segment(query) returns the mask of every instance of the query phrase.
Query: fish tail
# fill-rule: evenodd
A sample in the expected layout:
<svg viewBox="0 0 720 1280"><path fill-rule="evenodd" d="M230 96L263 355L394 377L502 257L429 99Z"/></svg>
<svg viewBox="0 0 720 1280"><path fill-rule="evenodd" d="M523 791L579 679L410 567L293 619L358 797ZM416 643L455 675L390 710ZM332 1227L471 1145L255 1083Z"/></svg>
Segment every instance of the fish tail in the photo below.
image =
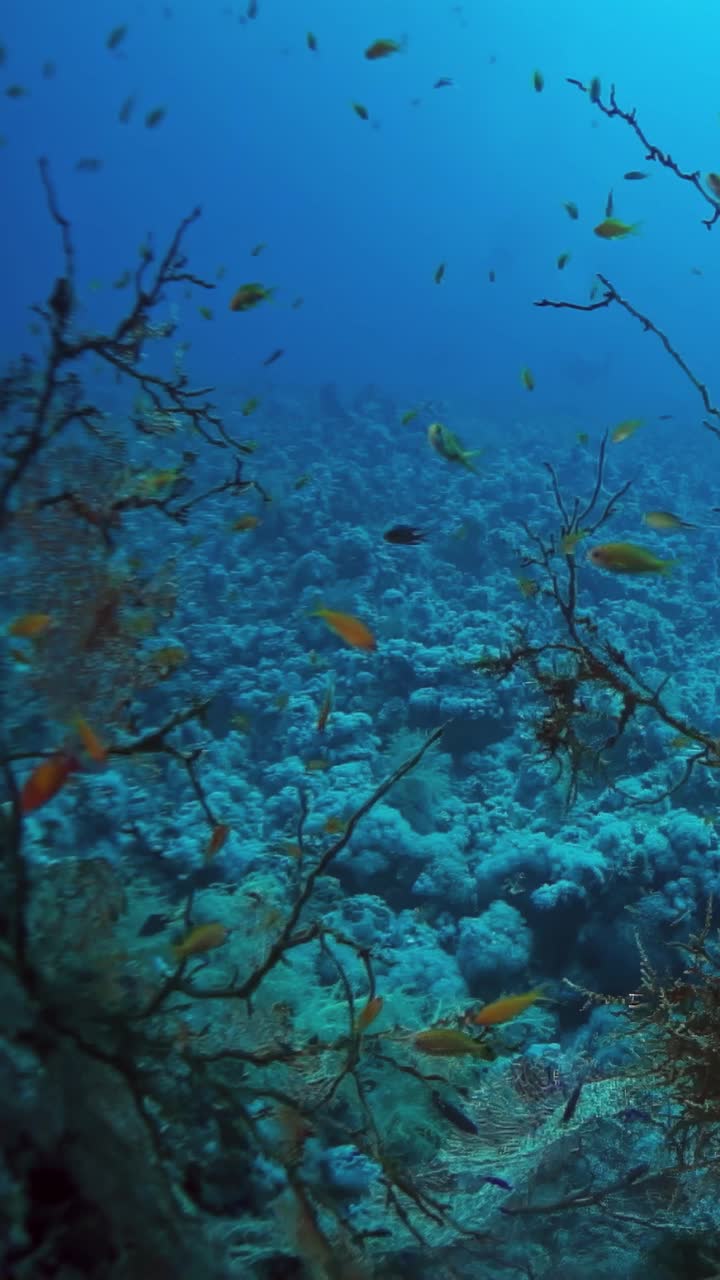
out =
<svg viewBox="0 0 720 1280"><path fill-rule="evenodd" d="M635 223L631 224L629 234L634 235L641 235L641 229L643 225L642 221L640 221Z"/></svg>

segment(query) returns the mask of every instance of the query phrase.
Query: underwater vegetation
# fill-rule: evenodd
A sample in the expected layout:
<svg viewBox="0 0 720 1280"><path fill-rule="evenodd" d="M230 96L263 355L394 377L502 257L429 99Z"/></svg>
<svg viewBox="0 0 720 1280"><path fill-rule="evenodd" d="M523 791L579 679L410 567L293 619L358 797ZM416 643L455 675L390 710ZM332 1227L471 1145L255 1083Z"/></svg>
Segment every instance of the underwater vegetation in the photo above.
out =
<svg viewBox="0 0 720 1280"><path fill-rule="evenodd" d="M629 417L594 440L578 431L569 449L525 436L522 446L471 447L474 417L440 401L406 402L371 385L350 397L329 383L310 395L196 384L177 301L219 294L240 325L273 311L277 284L207 276L190 256L201 209L193 209L159 245L148 235L133 268L116 277L114 324L90 326L81 303L76 232L49 160L37 172L63 265L32 312L41 354L13 357L0 376L0 538L3 566L0 660L0 1276L9 1280L206 1280L456 1280L713 1277L720 1271L717 1194L720 1171L720 846L716 829L719 744L711 513L686 520L683 486L659 508L663 476L622 469L645 419ZM588 301L539 298L538 309L614 317L656 341L701 401L708 448L718 448L720 408L664 329L600 272ZM702 199L709 233L720 219L720 177L683 169L596 78L568 83L641 145L635 184L658 167ZM411 38L376 33L357 52L382 75L412 56ZM596 238L628 241L637 228L615 217L612 190ZM655 554L664 536L697 538L689 557ZM131 22L109 29L105 52L123 57ZM321 60L326 40L315 16L302 55ZM169 107L143 105L141 128L162 131ZM681 572L691 577L685 605L664 594ZM265 5L253 0L232 17L254 24ZM536 68L527 91L546 97L549 77ZM136 102L126 97L116 123L130 126ZM536 375L521 365L521 392L536 392ZM268 345L262 368L277 364L286 349ZM444 259L428 282L448 289ZM94 174L102 160L85 156L75 169Z"/></svg>

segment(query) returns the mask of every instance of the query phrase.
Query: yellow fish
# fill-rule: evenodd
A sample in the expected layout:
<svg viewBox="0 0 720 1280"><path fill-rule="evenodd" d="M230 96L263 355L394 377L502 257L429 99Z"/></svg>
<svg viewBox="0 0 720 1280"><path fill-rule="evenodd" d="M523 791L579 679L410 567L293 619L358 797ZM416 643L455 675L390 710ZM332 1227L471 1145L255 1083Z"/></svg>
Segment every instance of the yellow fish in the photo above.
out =
<svg viewBox="0 0 720 1280"><path fill-rule="evenodd" d="M653 529L660 531L671 531L681 529L698 529L697 525L685 521L672 513L664 511L650 511L643 514L643 522Z"/></svg>
<svg viewBox="0 0 720 1280"><path fill-rule="evenodd" d="M529 577L520 575L516 580L521 594L526 598L531 598L538 594L539 588L537 581Z"/></svg>
<svg viewBox="0 0 720 1280"><path fill-rule="evenodd" d="M192 956L204 953L223 945L229 933L223 924L216 922L194 926L179 943L173 945L172 950L175 960L179 962Z"/></svg>
<svg viewBox="0 0 720 1280"><path fill-rule="evenodd" d="M428 427L427 437L430 445L440 456L453 463L458 463L475 474L478 474L470 459L480 453L481 449L469 450L465 449L456 435L441 423L435 422Z"/></svg>
<svg viewBox="0 0 720 1280"><path fill-rule="evenodd" d="M563 554L567 556L573 556L578 545L587 535L586 530L579 530L563 535L560 540L560 549Z"/></svg>
<svg viewBox="0 0 720 1280"><path fill-rule="evenodd" d="M594 228L594 233L599 237L608 240L624 238L630 235L635 235L639 234L640 223L628 224L614 217L608 217Z"/></svg>
<svg viewBox="0 0 720 1280"><path fill-rule="evenodd" d="M611 433L610 438L613 443L620 443L626 441L643 425L644 419L631 419L625 420L615 427Z"/></svg>

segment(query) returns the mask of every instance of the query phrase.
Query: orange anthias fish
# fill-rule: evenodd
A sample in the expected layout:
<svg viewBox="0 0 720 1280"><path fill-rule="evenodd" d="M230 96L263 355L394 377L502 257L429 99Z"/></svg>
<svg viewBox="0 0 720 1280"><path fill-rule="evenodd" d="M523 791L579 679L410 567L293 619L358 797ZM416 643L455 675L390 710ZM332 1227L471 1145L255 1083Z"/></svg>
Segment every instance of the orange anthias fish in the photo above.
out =
<svg viewBox="0 0 720 1280"><path fill-rule="evenodd" d="M375 996L368 1000L364 1007L357 1016L355 1020L355 1031L359 1033L363 1031L372 1024L379 1015L382 1010L383 1004L383 997Z"/></svg>
<svg viewBox="0 0 720 1280"><path fill-rule="evenodd" d="M44 633L50 627L52 620L51 615L43 613L27 613L13 620L8 627L8 634L16 638L35 639Z"/></svg>
<svg viewBox="0 0 720 1280"><path fill-rule="evenodd" d="M542 993L541 989L534 989L529 992L517 995L501 997L471 1014L468 1019L472 1024L483 1026L494 1026L512 1020L526 1009L532 1005L541 997Z"/></svg>
<svg viewBox="0 0 720 1280"><path fill-rule="evenodd" d="M232 828L227 824L221 823L214 826L203 855L206 864L210 862L214 857L224 846Z"/></svg>
<svg viewBox="0 0 720 1280"><path fill-rule="evenodd" d="M322 703L319 710L316 727L319 732L324 731L333 708L334 704L335 685L334 674L331 673L326 688Z"/></svg>
<svg viewBox="0 0 720 1280"><path fill-rule="evenodd" d="M378 39L371 44L365 51L364 57L369 60L376 60L381 59L402 51L404 47L402 43L391 39Z"/></svg>
<svg viewBox="0 0 720 1280"><path fill-rule="evenodd" d="M79 768L79 764L75 756L60 750L38 765L23 786L20 799L21 810L25 814L33 812L44 805L60 791L71 774Z"/></svg>
<svg viewBox="0 0 720 1280"><path fill-rule="evenodd" d="M179 943L173 945L172 949L174 957L178 961L218 948L225 942L229 932L224 925L218 922L213 922L193 927Z"/></svg>
<svg viewBox="0 0 720 1280"><path fill-rule="evenodd" d="M96 764L103 764L107 762L108 751L95 732L84 718L77 716L73 723L84 748L87 753Z"/></svg>
<svg viewBox="0 0 720 1280"><path fill-rule="evenodd" d="M318 606L309 616L322 618L326 622L327 626L353 647L368 650L374 650L377 646L376 639L368 627L359 619L353 615L328 609L323 606Z"/></svg>

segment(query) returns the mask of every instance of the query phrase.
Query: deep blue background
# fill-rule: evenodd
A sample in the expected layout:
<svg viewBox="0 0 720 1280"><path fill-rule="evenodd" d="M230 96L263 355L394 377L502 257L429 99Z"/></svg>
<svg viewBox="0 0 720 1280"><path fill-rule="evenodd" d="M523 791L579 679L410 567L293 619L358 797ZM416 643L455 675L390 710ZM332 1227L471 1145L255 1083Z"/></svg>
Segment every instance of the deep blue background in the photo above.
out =
<svg viewBox="0 0 720 1280"><path fill-rule="evenodd" d="M720 168L720 93L717 86L717 5L697 0L691 6L610 0L600 4L421 0L260 0L257 20L239 21L247 6L175 0L169 18L160 0L137 4L5 0L0 35L9 53L0 74L3 290L0 347L4 355L30 348L27 305L43 298L60 264L58 239L47 215L34 161L48 154L63 208L74 223L87 324L107 323L127 298L110 287L151 229L161 244L181 215L200 202L205 215L189 241L193 267L213 280L220 263L228 270L211 300L213 322L197 316L205 295L181 303L182 336L192 338L192 376L228 386L254 378L253 387L313 385L331 379L348 388L372 380L403 395L473 395L479 412L509 426L520 418L550 433L561 416L590 427L671 410L693 424L701 417L695 395L654 341L617 310L584 317L533 309L532 300L543 296L587 298L594 271L600 270L667 331L702 377L711 382L716 362L714 267L720 235L701 226L708 209L693 189L644 159L643 148L622 121L605 119L564 77L600 75L605 93L613 80L622 106L636 106L645 131L689 170ZM608 244L592 235L612 186L619 218L643 221L642 236ZM245 315L230 314L226 304L236 284L255 279L278 288L276 303ZM408 35L407 53L373 63L362 56L371 40ZM104 46L108 31L122 21L129 25L128 37L114 54ZM168 116L156 131L144 128L144 114L156 105L167 105ZM77 159L97 155L105 162L98 174L75 173ZM278 345L287 351L282 362L258 376L259 362ZM137 94L136 114L124 127L116 116L129 93ZM520 386L518 372L528 363L538 383L532 399ZM622 182L624 170L649 167L652 177L645 183ZM659 430L663 449L682 445L678 427ZM561 206L566 199L578 202L582 220L572 223ZM545 73L545 92L536 95L530 81L536 65ZM352 99L367 104L372 119L365 124L351 110ZM3 94L14 81L31 91L18 101ZM40 76L46 58L58 63L55 79ZM561 275L554 261L566 249L573 259ZM438 76L453 76L455 87L434 91ZM316 55L304 45L308 28L318 36ZM432 274L446 260L446 279L438 288ZM269 247L257 260L248 251L259 240ZM297 312L288 306L297 294L307 301Z"/></svg>

